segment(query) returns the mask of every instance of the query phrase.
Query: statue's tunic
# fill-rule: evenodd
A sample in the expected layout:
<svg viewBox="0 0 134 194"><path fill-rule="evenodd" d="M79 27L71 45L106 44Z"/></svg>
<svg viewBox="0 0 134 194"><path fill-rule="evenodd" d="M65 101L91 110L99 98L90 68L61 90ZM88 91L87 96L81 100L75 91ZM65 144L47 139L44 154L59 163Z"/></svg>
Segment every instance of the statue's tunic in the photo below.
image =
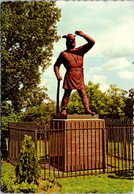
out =
<svg viewBox="0 0 134 194"><path fill-rule="evenodd" d="M84 53L83 49L85 45L82 46L77 48L76 47L73 51L69 51L67 50L62 52L57 60L60 60L60 63L62 63L66 69L66 73L64 79L63 88L66 89L81 89L85 88L84 80L83 67L83 57L85 53ZM62 58L62 62L61 62L61 58Z"/></svg>
<svg viewBox="0 0 134 194"><path fill-rule="evenodd" d="M79 67L71 67L73 68L69 68L66 73L64 80L63 88L66 89L80 89L85 88L84 79L83 72L83 68Z"/></svg>

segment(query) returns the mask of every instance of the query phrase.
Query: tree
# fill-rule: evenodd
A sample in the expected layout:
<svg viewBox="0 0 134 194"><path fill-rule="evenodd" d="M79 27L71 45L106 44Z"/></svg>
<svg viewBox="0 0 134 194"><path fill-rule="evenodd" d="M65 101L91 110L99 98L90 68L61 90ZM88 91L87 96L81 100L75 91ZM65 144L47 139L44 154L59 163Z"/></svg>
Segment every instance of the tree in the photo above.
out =
<svg viewBox="0 0 134 194"><path fill-rule="evenodd" d="M91 81L90 80L88 84L86 87L86 91L87 97L89 101L89 107L90 107L92 111L94 111L98 114L103 118L121 118L125 117L125 112L124 110L126 105L125 102L127 91L123 90L124 89L117 88L117 86L111 84L109 89L105 92L104 93L99 89L100 85L99 83L95 84ZM71 95L70 99L69 106L68 104L70 114L71 113L84 113L84 108L81 102L81 100L77 92L75 92Z"/></svg>
<svg viewBox="0 0 134 194"><path fill-rule="evenodd" d="M133 119L133 115L134 103L134 90L132 87L129 91L129 94L127 98L126 98L124 110L126 116L129 118Z"/></svg>
<svg viewBox="0 0 134 194"><path fill-rule="evenodd" d="M106 95L107 93L107 95L111 100L112 101L108 104L110 112L109 110L109 116L112 118L121 118L125 117L125 111L124 113L125 104L126 94L129 93L125 90L118 88L116 84L112 85L111 83L109 90L108 88Z"/></svg>
<svg viewBox="0 0 134 194"><path fill-rule="evenodd" d="M21 120L26 121L33 121L37 122L38 125L48 124L53 115L55 114L56 110L56 105L54 101L50 100L49 102L43 102L41 105L29 107L25 113L23 115L23 119Z"/></svg>
<svg viewBox="0 0 134 194"><path fill-rule="evenodd" d="M26 111L27 111L27 110L29 107L40 106L45 98L45 100L47 100L51 101L47 94L46 93L47 89L46 87L40 88L41 87L37 87L34 89L31 90L33 91L27 90L27 92L23 98L25 99L23 107L24 107Z"/></svg>
<svg viewBox="0 0 134 194"><path fill-rule="evenodd" d="M1 104L1 115L8 116L13 113L13 109L12 105L5 101L4 100Z"/></svg>
<svg viewBox="0 0 134 194"><path fill-rule="evenodd" d="M86 84L86 89L85 89L88 100L89 101L89 105L90 109L102 115L104 114L104 108L105 106L104 101L106 100L104 100L106 96L105 93L104 93L99 89L100 85L99 83L95 84L91 81L90 80L87 86ZM75 92L71 95L69 105L69 109L70 113L83 113L85 112L84 107L82 104L81 99L78 94L77 91Z"/></svg>
<svg viewBox="0 0 134 194"><path fill-rule="evenodd" d="M76 91L72 93L69 99L68 107L67 112L71 114L77 114L75 113L80 114L84 113L84 107L81 101L81 99L77 91Z"/></svg>
<svg viewBox="0 0 134 194"><path fill-rule="evenodd" d="M2 88L2 101L10 101L12 104L15 111L18 112L20 111L27 97L27 93L31 92L37 87L40 82L40 68L43 72L51 63L51 58L53 54L53 45L54 41L58 41L60 37L57 34L57 29L56 24L61 16L61 10L56 7L56 2L51 0L52 1L34 1L36 0L22 2L17 0L13 2L2 2L1 7L1 30L2 64Z"/></svg>
<svg viewBox="0 0 134 194"><path fill-rule="evenodd" d="M39 164L38 161L36 154L35 146L33 140L32 142L31 136L25 135L23 142L22 147L20 154L18 163L16 167L16 173L17 181L20 183L25 182L30 183L35 182L33 183L38 184L39 179L41 175L41 169Z"/></svg>

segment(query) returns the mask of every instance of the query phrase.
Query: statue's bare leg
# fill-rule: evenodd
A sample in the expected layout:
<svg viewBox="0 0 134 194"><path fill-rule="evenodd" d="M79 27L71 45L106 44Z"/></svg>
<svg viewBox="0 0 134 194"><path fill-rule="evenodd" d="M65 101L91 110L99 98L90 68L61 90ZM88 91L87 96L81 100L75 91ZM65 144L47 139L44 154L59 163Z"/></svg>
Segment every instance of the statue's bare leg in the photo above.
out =
<svg viewBox="0 0 134 194"><path fill-rule="evenodd" d="M82 89L78 90L78 92L82 100L83 105L84 105L86 115L87 114L95 115L95 112L93 112L90 110L88 101L85 91L85 89Z"/></svg>
<svg viewBox="0 0 134 194"><path fill-rule="evenodd" d="M61 109L62 107L61 114L63 115L67 115L67 107L69 99L69 97L71 93L72 90L70 89L65 89L65 90L62 100L62 105Z"/></svg>

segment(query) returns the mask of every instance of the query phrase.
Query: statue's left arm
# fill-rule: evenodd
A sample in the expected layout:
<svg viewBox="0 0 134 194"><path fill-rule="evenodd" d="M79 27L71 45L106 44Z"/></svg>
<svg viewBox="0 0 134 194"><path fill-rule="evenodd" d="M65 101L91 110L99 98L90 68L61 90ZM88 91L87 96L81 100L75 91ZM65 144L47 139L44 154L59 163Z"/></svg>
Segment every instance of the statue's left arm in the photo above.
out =
<svg viewBox="0 0 134 194"><path fill-rule="evenodd" d="M85 34L81 31L77 31L74 33L84 38L88 43L86 44L82 47L83 53L84 54L90 50L93 46L95 43L94 39L93 39L89 36L86 34Z"/></svg>

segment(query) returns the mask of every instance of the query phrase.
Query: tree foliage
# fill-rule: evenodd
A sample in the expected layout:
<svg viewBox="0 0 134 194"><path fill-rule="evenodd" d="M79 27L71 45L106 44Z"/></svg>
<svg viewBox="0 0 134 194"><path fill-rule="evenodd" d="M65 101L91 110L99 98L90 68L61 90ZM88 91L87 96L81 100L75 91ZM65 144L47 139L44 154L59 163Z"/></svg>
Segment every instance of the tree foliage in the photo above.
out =
<svg viewBox="0 0 134 194"><path fill-rule="evenodd" d="M133 119L133 115L134 105L134 88L131 88L129 91L129 95L125 100L125 113L129 118Z"/></svg>
<svg viewBox="0 0 134 194"><path fill-rule="evenodd" d="M95 84L93 82L89 81L88 85L86 87L86 91L87 97L89 101L89 105L90 109L100 115L100 117L107 118L123 118L129 115L125 114L126 101L127 97L126 98L127 91L124 90L117 87L117 85L113 85L111 84L109 89L105 92L102 92L99 87L100 87L100 85L99 83ZM70 114L71 113L84 113L84 108L82 104L81 99L76 91L71 95L69 105L68 105Z"/></svg>
<svg viewBox="0 0 134 194"><path fill-rule="evenodd" d="M54 41L58 41L59 37L57 34L57 29L56 24L59 19L61 15L61 10L56 7L55 1L34 1L24 1L26 2L18 1L10 2L12 1L2 2L1 7L1 30L2 64L2 101L11 101L14 108L16 112L20 111L24 102L26 101L27 97L27 93L32 92L37 87L40 82L40 67L43 70L48 67L51 63L51 58L53 54L53 45Z"/></svg>
<svg viewBox="0 0 134 194"><path fill-rule="evenodd" d="M44 99L50 101L51 101L51 100L46 93L47 89L46 87L40 88L41 87L37 87L35 88L30 91L30 89L28 89L26 94L25 95L25 99L23 105L23 106L25 110L26 112L29 107L40 106L44 100Z"/></svg>
<svg viewBox="0 0 134 194"><path fill-rule="evenodd" d="M51 100L51 101L44 103L44 102L40 105L39 106L35 106L29 107L25 113L23 115L23 119L21 120L26 121L33 121L37 122L38 125L44 124L48 124L53 115L56 113L56 106L55 102Z"/></svg>
<svg viewBox="0 0 134 194"><path fill-rule="evenodd" d="M35 182L33 183L38 184L39 179L41 175L41 169L39 164L38 161L36 154L35 146L33 140L32 142L31 136L25 135L22 147L20 154L18 163L16 167L16 173L17 181L20 183L25 182L30 183Z"/></svg>
<svg viewBox="0 0 134 194"><path fill-rule="evenodd" d="M125 105L126 94L129 93L125 90L118 88L116 84L114 85L111 84L109 89L108 89L106 94L110 100L110 101L111 102L106 105L110 108L109 112L108 116L109 114L109 117L114 118L121 118L125 117L125 107L126 103Z"/></svg>

